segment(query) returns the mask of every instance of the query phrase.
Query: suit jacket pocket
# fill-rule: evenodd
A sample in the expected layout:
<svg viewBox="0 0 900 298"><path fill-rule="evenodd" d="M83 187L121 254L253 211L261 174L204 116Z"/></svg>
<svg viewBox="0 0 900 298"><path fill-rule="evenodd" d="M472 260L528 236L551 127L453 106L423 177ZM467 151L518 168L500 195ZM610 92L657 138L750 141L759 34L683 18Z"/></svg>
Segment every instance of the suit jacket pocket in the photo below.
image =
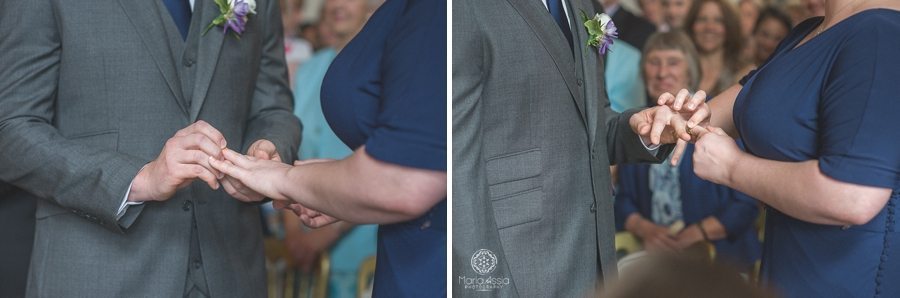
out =
<svg viewBox="0 0 900 298"><path fill-rule="evenodd" d="M118 130L106 130L104 131L100 131L83 133L68 137L66 138L75 143L93 148L106 149L116 151L118 146Z"/></svg>
<svg viewBox="0 0 900 298"><path fill-rule="evenodd" d="M486 171L490 194L491 198L499 198L508 196L541 187L541 181L540 176L542 168L542 163L541 150L536 148L528 150L499 156L488 159L486 163Z"/></svg>
<svg viewBox="0 0 900 298"><path fill-rule="evenodd" d="M527 223L538 221L542 218L541 214L543 197L543 192L541 188L537 188L508 196L492 200L492 204L495 218L498 229L502 229Z"/></svg>

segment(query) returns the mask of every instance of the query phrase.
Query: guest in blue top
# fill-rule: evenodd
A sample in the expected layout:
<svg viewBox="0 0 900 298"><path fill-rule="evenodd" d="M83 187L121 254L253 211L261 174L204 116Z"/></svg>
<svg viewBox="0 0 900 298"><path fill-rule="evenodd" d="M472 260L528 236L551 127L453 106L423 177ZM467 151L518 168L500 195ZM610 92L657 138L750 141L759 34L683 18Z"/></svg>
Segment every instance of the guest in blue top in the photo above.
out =
<svg viewBox="0 0 900 298"><path fill-rule="evenodd" d="M900 100L900 54L900 2L884 0L865 1L836 0L826 2L825 16L810 19L798 25L763 66L743 79L743 84L732 87L706 105L692 100L685 104L682 97L663 96L658 102L679 109L696 105L700 114L694 122L705 117L700 111L713 111L708 128L688 126L697 140L694 161L695 172L702 178L734 188L768 204L761 274L763 284L775 288L787 297L900 297L900 235L896 216L900 195ZM741 152L725 134L743 139L748 153Z"/></svg>
<svg viewBox="0 0 900 298"><path fill-rule="evenodd" d="M298 203L291 206L308 226L316 227L342 220L355 223L379 223L376 269L373 297L427 297L446 296L446 106L446 2L430 0L388 0L376 11L362 30L337 56L325 77L321 93L323 110L332 130L355 152L345 159L300 161L291 166L244 156L231 151L225 153L227 161L209 160L213 166L270 198L283 202L287 200Z"/></svg>
<svg viewBox="0 0 900 298"><path fill-rule="evenodd" d="M755 200L728 188L702 180L693 174L692 161L693 144L688 146L683 156L672 156L679 164L673 167L669 162L658 164L627 164L618 166L618 185L616 189L615 210L617 229L631 232L642 240L647 250L680 250L704 240L710 241L716 246L717 258L747 269L759 258L760 246L753 224L758 212ZM689 37L679 30L653 34L647 41L642 57L642 74L648 83L647 93L653 98L658 98L662 93L686 88L695 89L699 81L700 71L697 53ZM675 235L670 234L669 226L680 220L687 226Z"/></svg>

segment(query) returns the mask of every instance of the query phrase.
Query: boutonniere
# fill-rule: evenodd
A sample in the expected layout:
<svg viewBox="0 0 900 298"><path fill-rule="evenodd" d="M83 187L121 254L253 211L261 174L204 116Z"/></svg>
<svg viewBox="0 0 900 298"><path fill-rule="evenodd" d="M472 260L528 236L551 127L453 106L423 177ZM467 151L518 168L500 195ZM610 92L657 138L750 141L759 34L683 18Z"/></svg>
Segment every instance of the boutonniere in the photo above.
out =
<svg viewBox="0 0 900 298"><path fill-rule="evenodd" d="M213 26L222 26L225 34L231 29L236 38L240 39L240 35L244 32L247 20L250 14L256 14L255 10L256 4L255 0L214 0L217 6L219 7L221 14L210 23L204 31L204 36Z"/></svg>
<svg viewBox="0 0 900 298"><path fill-rule="evenodd" d="M613 43L613 39L618 37L617 29L610 17L604 13L596 13L593 18L588 18L584 11L581 11L581 15L583 23L589 34L589 37L586 44L597 48L600 55L604 55Z"/></svg>

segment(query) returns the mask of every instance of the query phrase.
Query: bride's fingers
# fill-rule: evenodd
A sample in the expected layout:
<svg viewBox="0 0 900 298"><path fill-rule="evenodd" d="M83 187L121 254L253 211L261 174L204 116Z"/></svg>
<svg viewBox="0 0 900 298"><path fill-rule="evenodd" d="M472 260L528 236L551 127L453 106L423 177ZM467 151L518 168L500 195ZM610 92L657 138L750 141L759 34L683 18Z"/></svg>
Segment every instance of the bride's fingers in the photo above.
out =
<svg viewBox="0 0 900 298"><path fill-rule="evenodd" d="M710 129L709 130L714 133L721 136L727 136L727 134L722 128L716 127L710 127Z"/></svg>
<svg viewBox="0 0 900 298"><path fill-rule="evenodd" d="M686 89L681 89L677 94L675 97L675 101L674 102L671 106L674 110L679 111L681 110L688 97L690 96L690 92Z"/></svg>
<svg viewBox="0 0 900 298"><path fill-rule="evenodd" d="M658 99L657 104L661 106L665 105L669 105L670 103L674 102L675 98L675 96L668 92L664 92Z"/></svg>
<svg viewBox="0 0 900 298"><path fill-rule="evenodd" d="M701 103L694 113L692 114L687 123L688 127L692 128L696 126L709 118L710 114L709 106L705 103Z"/></svg>
<svg viewBox="0 0 900 298"><path fill-rule="evenodd" d="M246 168L250 167L253 161L258 160L254 157L251 157L240 154L230 149L223 150L223 154L227 160L232 162L235 165L242 168Z"/></svg>
<svg viewBox="0 0 900 298"><path fill-rule="evenodd" d="M212 157L208 157L208 161L210 165L226 175L233 177L239 180L245 180L249 176L249 172L241 168L230 162L226 161L221 161L217 160ZM226 156L227 159L227 153Z"/></svg>
<svg viewBox="0 0 900 298"><path fill-rule="evenodd" d="M694 110L699 106L706 101L707 96L706 92L702 90L698 90L697 92L693 94L693 95L687 103L686 101L686 106L689 111L693 111Z"/></svg>
<svg viewBox="0 0 900 298"><path fill-rule="evenodd" d="M692 129L692 132L696 135L695 142L699 142L705 135L712 132L711 130L715 128L711 127L707 127L697 126ZM724 131L721 132L724 133Z"/></svg>
<svg viewBox="0 0 900 298"><path fill-rule="evenodd" d="M673 166L677 166L683 153L686 148L687 144L686 140L678 139L676 143L675 147L672 153L671 164Z"/></svg>

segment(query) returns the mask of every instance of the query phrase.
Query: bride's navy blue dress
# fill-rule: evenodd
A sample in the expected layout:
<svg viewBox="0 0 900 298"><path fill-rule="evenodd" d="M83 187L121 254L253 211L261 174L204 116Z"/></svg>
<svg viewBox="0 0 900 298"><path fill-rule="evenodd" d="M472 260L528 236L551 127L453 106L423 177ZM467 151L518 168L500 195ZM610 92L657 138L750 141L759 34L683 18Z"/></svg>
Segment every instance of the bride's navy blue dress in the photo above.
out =
<svg viewBox="0 0 900 298"><path fill-rule="evenodd" d="M862 12L845 19L801 45L796 46L807 34L814 34L823 18L814 18L799 24L782 43L767 63L743 80L744 85L734 105L734 120L748 152L766 159L791 162L818 160L821 173L842 182L892 189L891 197L885 207L867 224L856 226L837 226L813 224L799 220L768 207L761 273L764 285L771 286L787 297L900 297L900 234L897 221L900 187L900 11L876 9Z"/></svg>
<svg viewBox="0 0 900 298"><path fill-rule="evenodd" d="M446 74L447 45L446 40L446 2L435 0L387 0L373 15L358 35L338 54L324 78L321 93L323 111L330 126L342 141L355 150L364 145L367 153L379 161L407 167L439 171L446 171L446 113L447 109ZM378 232L377 261L373 296L378 297L431 297L446 296L446 199L420 217L407 222L379 226Z"/></svg>

